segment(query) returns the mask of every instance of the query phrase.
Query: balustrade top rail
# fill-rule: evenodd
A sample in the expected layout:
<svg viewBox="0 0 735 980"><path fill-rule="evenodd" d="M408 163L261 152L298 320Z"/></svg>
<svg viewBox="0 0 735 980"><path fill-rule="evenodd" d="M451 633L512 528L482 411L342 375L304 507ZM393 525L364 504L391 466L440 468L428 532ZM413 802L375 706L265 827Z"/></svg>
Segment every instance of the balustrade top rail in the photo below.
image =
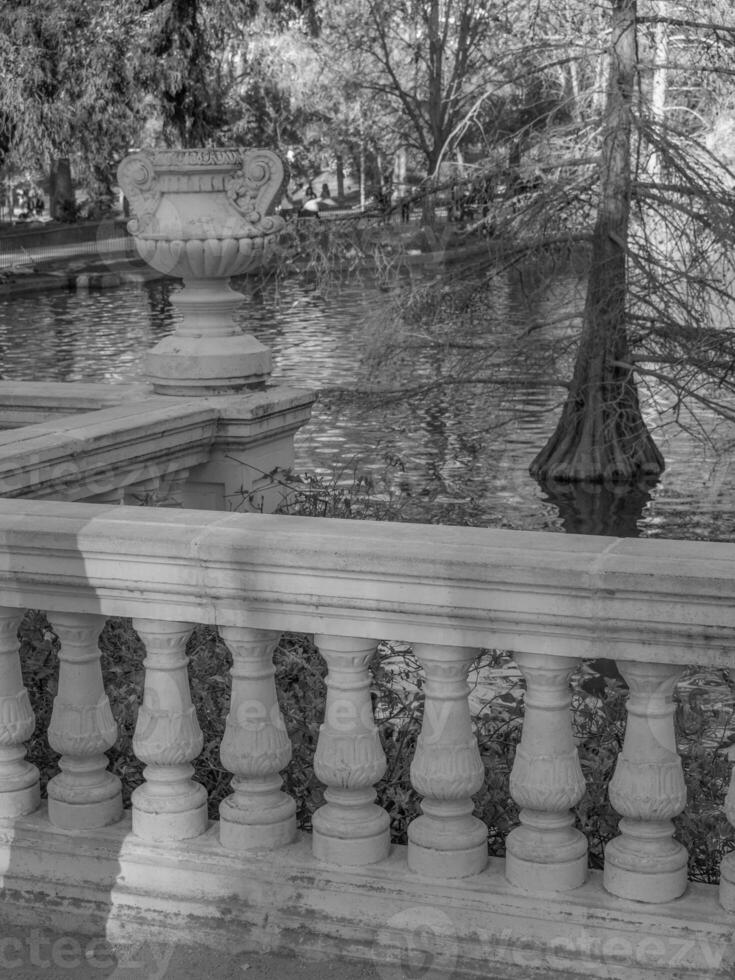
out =
<svg viewBox="0 0 735 980"><path fill-rule="evenodd" d="M622 539L549 533L327 519L2 499L0 503L0 582L4 605L207 623L505 649L559 655L731 666L735 647L735 545L647 539Z"/></svg>

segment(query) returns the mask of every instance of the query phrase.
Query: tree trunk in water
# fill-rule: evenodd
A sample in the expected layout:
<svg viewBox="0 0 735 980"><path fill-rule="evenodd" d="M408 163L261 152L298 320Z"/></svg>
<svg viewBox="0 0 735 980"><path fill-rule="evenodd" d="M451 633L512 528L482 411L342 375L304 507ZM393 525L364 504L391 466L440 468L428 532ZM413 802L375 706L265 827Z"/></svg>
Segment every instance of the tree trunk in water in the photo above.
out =
<svg viewBox="0 0 735 980"><path fill-rule="evenodd" d="M59 158L52 161L50 176L50 215L53 220L66 221L73 221L76 216L76 205L71 173L70 162L68 158Z"/></svg>
<svg viewBox="0 0 735 980"><path fill-rule="evenodd" d="M366 167L366 163L365 142L361 135L359 159L360 183L359 181L360 203L361 210L365 210L366 202L366 177L365 173Z"/></svg>
<svg viewBox="0 0 735 980"><path fill-rule="evenodd" d="M422 198L422 215L421 219L422 225L429 228L433 228L436 223L436 207L435 198L434 181L430 181L432 182L427 186L424 194Z"/></svg>
<svg viewBox="0 0 735 980"><path fill-rule="evenodd" d="M604 484L588 482L566 482L543 484L544 494L559 512L564 532L570 534L587 534L620 537L638 537L640 532L638 524L651 497L651 487L643 481L639 484Z"/></svg>
<svg viewBox="0 0 735 980"><path fill-rule="evenodd" d="M344 176L344 164L342 154L340 153L336 155L336 173L337 195L337 200L342 201L345 195Z"/></svg>
<svg viewBox="0 0 735 980"><path fill-rule="evenodd" d="M636 0L612 0L612 47L605 136L602 149L600 202L593 237L591 264L581 337L571 387L555 432L529 468L532 475L543 483L589 481L595 483L653 482L664 469L664 461L650 435L641 414L636 383L631 369L626 324L626 256L631 190L631 110L636 68Z"/></svg>
<svg viewBox="0 0 735 980"><path fill-rule="evenodd" d="M437 171L440 151L435 148L433 152L428 155L427 160L427 177L424 181L422 199L421 198L422 212L421 220L423 226L430 228L434 228L437 220L436 215L436 188L438 181Z"/></svg>

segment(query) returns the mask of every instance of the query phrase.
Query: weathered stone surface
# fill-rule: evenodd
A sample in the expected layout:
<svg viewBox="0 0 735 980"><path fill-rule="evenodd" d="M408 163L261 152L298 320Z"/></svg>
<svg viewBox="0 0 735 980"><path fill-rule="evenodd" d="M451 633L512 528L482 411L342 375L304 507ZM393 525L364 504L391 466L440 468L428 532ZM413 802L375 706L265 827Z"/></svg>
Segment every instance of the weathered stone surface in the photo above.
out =
<svg viewBox="0 0 735 980"><path fill-rule="evenodd" d="M0 859L4 922L38 923L40 915L82 933L98 934L101 924L110 940L209 946L216 949L268 949L294 952L301 957L345 956L366 961L379 977L400 976L407 962L430 964L438 975L500 976L507 980L589 979L626 980L730 980L735 960L731 914L718 907L716 887L692 884L686 896L661 907L621 901L603 890L599 871L574 892L539 897L507 884L500 859L492 859L486 872L470 879L430 880L409 872L405 847L395 846L388 858L367 868L349 869L321 863L312 855L310 835L299 835L294 843L272 851L238 855L221 848L216 824L195 841L148 844L131 834L129 819L81 836L51 831L43 809L19 820L12 829L0 827Z"/></svg>

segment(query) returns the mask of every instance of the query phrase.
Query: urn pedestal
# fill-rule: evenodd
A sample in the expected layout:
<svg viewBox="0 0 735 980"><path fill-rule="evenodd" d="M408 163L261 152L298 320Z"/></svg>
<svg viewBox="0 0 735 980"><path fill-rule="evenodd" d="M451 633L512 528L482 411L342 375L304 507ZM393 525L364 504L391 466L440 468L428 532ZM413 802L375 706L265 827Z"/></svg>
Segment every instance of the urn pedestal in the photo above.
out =
<svg viewBox="0 0 735 980"><path fill-rule="evenodd" d="M181 318L174 333L149 351L144 369L156 392L164 394L208 394L235 392L262 386L271 372L270 350L238 327L232 318L244 297L229 286L230 277L244 274L266 263L273 255L283 219L271 213L280 198L287 175L281 158L271 151L224 148L139 152L126 157L118 167L118 181L128 199L133 217L128 225L141 258L160 273L182 278L185 285L171 299Z"/></svg>

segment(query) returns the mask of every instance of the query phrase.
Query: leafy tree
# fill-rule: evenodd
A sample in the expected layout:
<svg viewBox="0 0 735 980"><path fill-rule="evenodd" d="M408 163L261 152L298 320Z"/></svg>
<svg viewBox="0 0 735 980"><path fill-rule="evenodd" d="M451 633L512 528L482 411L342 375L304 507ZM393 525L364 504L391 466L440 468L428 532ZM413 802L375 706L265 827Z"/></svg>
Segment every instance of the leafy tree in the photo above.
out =
<svg viewBox="0 0 735 980"><path fill-rule="evenodd" d="M141 86L154 97L162 117L164 139L185 147L199 146L209 144L226 122L224 104L228 82L226 67L219 55L230 38L240 30L243 4L232 0L141 0L141 15L146 26L145 39L139 54Z"/></svg>
<svg viewBox="0 0 735 980"><path fill-rule="evenodd" d="M321 101L320 67L311 49L313 24L292 8L288 17L284 10L265 9L230 41L230 49L226 56L233 68L233 82L228 97L228 122L226 130L228 141L252 145L274 145L283 149L299 147L295 168L303 177L315 162L313 156L320 142L318 134L323 122L326 127L331 123L329 104Z"/></svg>
<svg viewBox="0 0 735 980"><path fill-rule="evenodd" d="M523 269L528 294L545 304L544 317L529 329L558 337L543 343L550 352L546 381L567 392L556 430L531 466L532 473L553 492L571 495L591 482L611 488L646 487L661 471L665 462L652 439L639 404L639 384L646 388L649 419L657 410L695 427L701 409L733 418L735 344L731 328L735 319L734 176L720 147L713 153L711 132L723 105L699 77L684 101L681 92L659 112L654 107L654 73L662 67L648 32L656 29L657 6L633 0L610 0L594 46L574 44L575 18L568 36L550 33L554 18L539 26L543 43L527 71L543 76L546 89L558 84L556 106L523 130L514 173L489 158L484 178L495 184L489 216L468 229L469 240L480 228L491 236L484 262L462 270L453 289L416 294L401 310L403 329L385 338L384 364L408 343L445 352L444 384L503 384L508 379L498 373L499 343L482 331L482 308L512 265ZM682 85L689 58L700 57L699 34L718 47L709 57L727 73L727 57L735 31L732 10L727 9L721 25L688 21L669 45L669 92ZM585 246L586 297L579 308L553 310L554 281L560 261ZM597 81L606 79L606 98L598 116ZM518 59L527 49L526 36L505 56ZM466 320L470 332L459 338L458 319ZM570 57L577 59L576 82L571 85ZM652 149L658 161L654 172L649 165ZM493 98L492 84L482 98Z"/></svg>
<svg viewBox="0 0 735 980"><path fill-rule="evenodd" d="M344 4L331 6L324 12L322 33L337 64L347 67L354 91L361 92L367 109L356 118L358 141L364 141L366 125L376 116L389 117L392 131L392 149L404 145L417 157L429 178L436 176L441 161L460 144L454 134L493 71L490 40L497 34L495 5L467 0L352 0Z"/></svg>
<svg viewBox="0 0 735 980"><path fill-rule="evenodd" d="M75 156L83 162L83 171L99 179L106 173L111 157L130 144L141 123L137 81L128 54L141 40L137 4L130 0L102 4L91 0L37 0L31 2L6 2L0 5L0 124L6 162L20 169L46 169L53 158Z"/></svg>
<svg viewBox="0 0 735 980"><path fill-rule="evenodd" d="M592 252L580 345L568 396L554 435L532 464L532 473L542 480L627 479L643 474L658 476L665 464L642 419L634 376L631 367L627 325L628 290L627 276L630 211L632 185L631 148L636 62L636 0L613 0L611 56L606 117L600 167L601 182L597 216L592 237Z"/></svg>
<svg viewBox="0 0 735 980"><path fill-rule="evenodd" d="M169 144L188 146L213 143L231 120L226 99L237 81L232 53L258 15L260 4L233 0L8 0L0 6L0 153L6 163L19 169L44 170L57 158L72 158L78 175L105 184L114 160L142 139L146 123L156 116L160 119L161 138ZM272 22L302 14L314 28L318 27L313 2L296 0L270 3Z"/></svg>
<svg viewBox="0 0 735 980"><path fill-rule="evenodd" d="M601 156L599 195L581 336L568 396L554 434L532 464L531 473L541 480L625 482L659 476L665 463L641 417L635 376L656 377L678 395L688 387L684 373L662 374L656 365L666 361L695 367L709 376L721 374L723 346L717 318L733 314L732 200L723 168L694 136L662 123L662 108L635 91L641 68L638 56L638 6L636 0L611 0L611 60ZM650 180L638 154L633 156L636 146L653 146L658 162Z"/></svg>

